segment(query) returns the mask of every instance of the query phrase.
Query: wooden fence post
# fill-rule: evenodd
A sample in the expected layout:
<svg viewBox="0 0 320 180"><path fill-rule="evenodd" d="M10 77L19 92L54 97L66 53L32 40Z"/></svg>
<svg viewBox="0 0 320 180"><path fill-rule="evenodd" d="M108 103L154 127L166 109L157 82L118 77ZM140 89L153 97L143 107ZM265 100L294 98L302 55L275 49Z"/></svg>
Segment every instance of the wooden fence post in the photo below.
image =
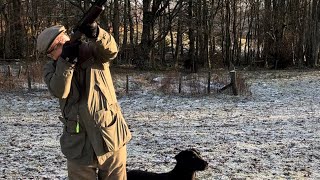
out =
<svg viewBox="0 0 320 180"><path fill-rule="evenodd" d="M238 95L238 91L236 77L236 72L237 71L234 70L230 71L231 82L233 94L236 95Z"/></svg>
<svg viewBox="0 0 320 180"><path fill-rule="evenodd" d="M238 90L236 78L236 72L237 71L233 70L229 72L231 80L231 82L230 83L219 90L217 91L220 92L221 92L231 87L232 89L233 95L238 95Z"/></svg>
<svg viewBox="0 0 320 180"><path fill-rule="evenodd" d="M27 76L28 86L28 90L31 91L32 89L31 82L32 84L31 80L32 82L30 71L28 66L27 68Z"/></svg>
<svg viewBox="0 0 320 180"><path fill-rule="evenodd" d="M129 75L126 75L126 93L128 96L129 90Z"/></svg>
<svg viewBox="0 0 320 180"><path fill-rule="evenodd" d="M7 66L8 70L7 76L10 77L12 76L12 70L10 65Z"/></svg>
<svg viewBox="0 0 320 180"><path fill-rule="evenodd" d="M179 82L178 91L179 95L181 93L182 85L182 76L180 73L179 78Z"/></svg>
<svg viewBox="0 0 320 180"><path fill-rule="evenodd" d="M21 66L20 66L18 74L18 78L22 77L21 76L23 67Z"/></svg>
<svg viewBox="0 0 320 180"><path fill-rule="evenodd" d="M209 70L208 75L208 82L207 93L210 94L210 90L211 78L211 73Z"/></svg>

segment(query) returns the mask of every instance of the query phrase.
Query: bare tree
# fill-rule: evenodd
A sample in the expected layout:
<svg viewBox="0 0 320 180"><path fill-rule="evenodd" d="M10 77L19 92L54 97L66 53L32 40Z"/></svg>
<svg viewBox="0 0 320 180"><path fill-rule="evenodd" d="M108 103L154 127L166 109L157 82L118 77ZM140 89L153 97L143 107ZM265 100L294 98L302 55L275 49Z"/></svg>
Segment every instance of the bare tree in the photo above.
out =
<svg viewBox="0 0 320 180"><path fill-rule="evenodd" d="M182 5L182 3L177 3L177 4L173 9L170 14L165 14L165 11L168 6L170 1L168 0L143 0L143 21L142 19L143 25L142 30L141 41L139 45L138 50L137 57L135 57L136 63L140 69L141 68L151 67L151 55L156 43L160 42L163 38L165 38L168 33L170 29L171 23L173 19L176 15ZM165 15L168 17L168 23L164 30L155 37L155 24L157 19Z"/></svg>
<svg viewBox="0 0 320 180"><path fill-rule="evenodd" d="M246 0L242 1L236 0L176 0L172 1L166 0L145 0L141 1L117 0L106 2L105 11L97 20L102 27L113 34L122 52L118 55L124 60L118 63L132 63L132 58L139 68L151 68L159 65L163 66L171 62L177 70L182 62L193 72L197 72L197 65L205 68L219 67L224 64L227 68L232 64L237 66L254 65L262 61L266 68L283 68L290 66L302 66L317 67L319 63L320 43L320 29L319 24L320 2L313 0ZM1 59L16 58L32 59L36 55L35 46L37 36L42 29L57 24L62 24L71 30L74 25L96 0L30 0L26 1L20 0L11 1L7 0L0 0L0 55ZM167 58L169 52L173 55L172 62ZM125 50L125 56L120 55Z"/></svg>
<svg viewBox="0 0 320 180"><path fill-rule="evenodd" d="M189 58L185 60L185 67L187 68L191 68L191 72L196 72L196 65L197 67L195 56L195 22L193 21L194 17L194 4L193 0L189 0L188 3L188 14L189 24L188 28L189 28L188 34L189 38L189 51L188 56Z"/></svg>
<svg viewBox="0 0 320 180"><path fill-rule="evenodd" d="M309 22L307 26L308 31L306 35L307 42L306 45L306 51L307 65L313 67L318 65L319 55L319 50L320 44L319 40L320 26L320 20L319 16L320 12L320 2L315 0L312 0L310 4L310 10L309 14L308 21Z"/></svg>

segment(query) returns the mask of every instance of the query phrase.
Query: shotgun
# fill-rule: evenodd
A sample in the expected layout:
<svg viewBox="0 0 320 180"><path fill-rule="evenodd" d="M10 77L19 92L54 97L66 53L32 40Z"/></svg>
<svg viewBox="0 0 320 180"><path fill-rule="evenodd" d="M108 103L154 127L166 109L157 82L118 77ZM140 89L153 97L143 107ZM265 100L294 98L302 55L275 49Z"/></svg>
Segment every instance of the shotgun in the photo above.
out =
<svg viewBox="0 0 320 180"><path fill-rule="evenodd" d="M76 25L73 29L70 40L70 43L72 43L81 38L82 34L79 30L79 26L80 27L83 25L90 24L92 23L97 19L104 9L104 3L108 0L96 0L95 2L84 15L81 19Z"/></svg>

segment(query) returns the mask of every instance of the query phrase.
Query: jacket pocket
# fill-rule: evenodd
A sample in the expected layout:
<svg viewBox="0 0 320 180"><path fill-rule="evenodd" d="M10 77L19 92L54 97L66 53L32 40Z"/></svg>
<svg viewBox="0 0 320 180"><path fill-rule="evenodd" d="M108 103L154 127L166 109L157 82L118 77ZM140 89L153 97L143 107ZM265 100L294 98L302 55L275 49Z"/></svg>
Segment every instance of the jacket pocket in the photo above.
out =
<svg viewBox="0 0 320 180"><path fill-rule="evenodd" d="M116 151L118 150L126 144L131 138L131 134L129 129L123 117L122 116L120 111L116 112L118 113L113 113L112 111L108 110L104 110L104 114L103 117L106 118L110 118L108 119L100 120L99 122L101 122L100 127L101 134L103 139L105 143L105 148L107 152ZM96 112L102 114L101 111ZM95 118L99 117L95 115ZM97 123L99 121L97 119L96 121Z"/></svg>
<svg viewBox="0 0 320 180"><path fill-rule="evenodd" d="M76 133L69 133L65 130L67 129L65 127L62 135L60 138L61 152L65 155L67 159L75 159L81 157L82 153L85 143L85 134L84 132Z"/></svg>
<svg viewBox="0 0 320 180"><path fill-rule="evenodd" d="M97 124L102 127L107 127L114 123L114 120L112 111L104 109L102 110L97 111L94 115L94 119Z"/></svg>

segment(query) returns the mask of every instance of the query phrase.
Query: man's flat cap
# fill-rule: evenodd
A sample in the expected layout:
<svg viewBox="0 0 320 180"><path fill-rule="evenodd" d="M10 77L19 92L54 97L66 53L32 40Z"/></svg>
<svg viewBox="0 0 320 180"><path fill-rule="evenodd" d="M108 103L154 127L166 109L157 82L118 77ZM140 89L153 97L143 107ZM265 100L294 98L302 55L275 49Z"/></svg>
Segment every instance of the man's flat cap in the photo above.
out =
<svg viewBox="0 0 320 180"><path fill-rule="evenodd" d="M45 29L40 33L37 39L37 50L41 53L42 53L46 52L53 42L57 36L61 33L66 31L65 27L61 25L57 25Z"/></svg>

